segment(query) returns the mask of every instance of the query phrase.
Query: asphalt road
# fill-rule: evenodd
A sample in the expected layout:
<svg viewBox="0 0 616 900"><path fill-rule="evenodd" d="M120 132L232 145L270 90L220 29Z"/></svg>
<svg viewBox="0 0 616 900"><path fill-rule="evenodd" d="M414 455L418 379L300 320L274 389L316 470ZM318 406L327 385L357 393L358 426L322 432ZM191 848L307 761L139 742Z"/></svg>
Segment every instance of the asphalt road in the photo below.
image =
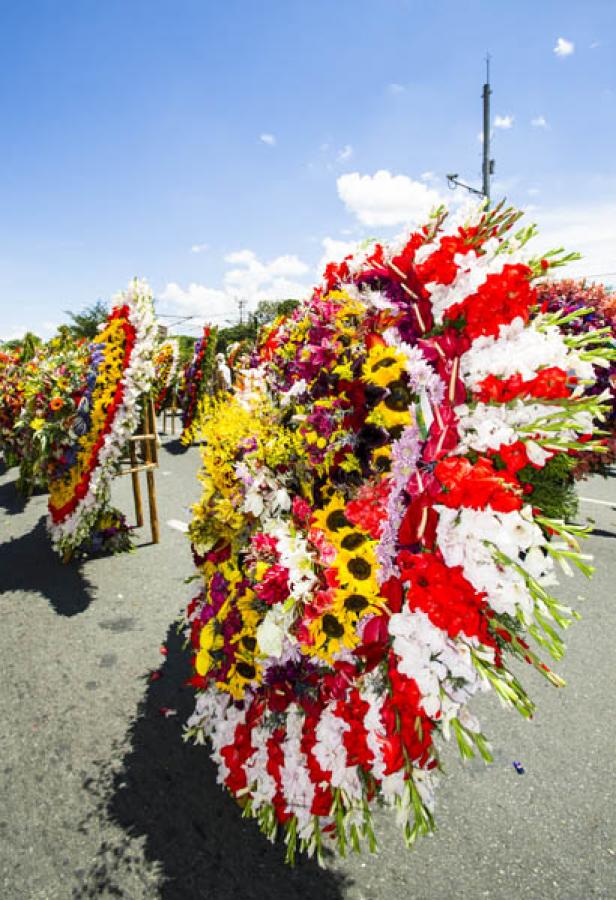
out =
<svg viewBox="0 0 616 900"><path fill-rule="evenodd" d="M415 851L406 851L394 822L384 814L379 816L380 855L328 861L325 871L304 860L292 870L285 865L283 847L270 845L219 788L205 751L182 743L181 726L192 709L191 691L181 686L188 670L173 624L192 590L183 581L192 571L186 537L166 522L189 520L189 505L198 495L198 450L181 451L176 442L165 440L158 480L162 541L151 546L147 529L142 529L139 549L131 554L62 567L52 553L44 528L46 496L36 496L24 507L14 493L14 471L0 475L0 662L3 679L0 695L0 900L118 897L134 900L316 898L323 900L430 900L490 898L497 900L580 900L616 897L616 591L616 479L590 481L581 487L581 496L603 502L582 502L581 512L596 519L596 531L589 544L598 568L593 582L565 581L561 594L573 602L583 592L583 621L570 629L568 655L558 669L569 684L563 691L551 688L529 670L523 674L540 708L532 724L501 708L493 697L482 698L475 707L495 748L495 763L488 768L480 761L462 765L448 748L446 773L437 796L438 834L419 843ZM128 478L116 481L117 503L128 512L131 508ZM161 668L162 677L151 681L149 671ZM517 774L512 761L521 762L525 774ZM164 641L169 646L167 658L159 652Z"/></svg>

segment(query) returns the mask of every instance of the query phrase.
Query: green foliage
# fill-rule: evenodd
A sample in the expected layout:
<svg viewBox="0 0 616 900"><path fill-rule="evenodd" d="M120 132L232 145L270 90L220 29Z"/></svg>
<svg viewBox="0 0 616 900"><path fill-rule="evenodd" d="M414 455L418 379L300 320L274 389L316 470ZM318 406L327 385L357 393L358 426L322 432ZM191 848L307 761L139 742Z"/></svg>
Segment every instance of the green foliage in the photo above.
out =
<svg viewBox="0 0 616 900"><path fill-rule="evenodd" d="M41 346L42 342L38 336L31 332L26 332L22 341L22 354L21 358L23 363L27 363L36 355L37 349Z"/></svg>
<svg viewBox="0 0 616 900"><path fill-rule="evenodd" d="M172 337L178 341L179 351L179 366L182 367L191 359L194 353L194 347L198 337L186 335L175 335Z"/></svg>
<svg viewBox="0 0 616 900"><path fill-rule="evenodd" d="M218 335L216 351L226 354L229 346L240 341L246 340L253 344L256 340L259 329L281 315L288 315L298 306L300 301L293 299L287 299L279 301L261 300L255 311L250 316L247 322L220 329Z"/></svg>
<svg viewBox="0 0 616 900"><path fill-rule="evenodd" d="M251 344L255 341L258 328L252 320L247 323L239 324L218 330L216 352L221 352L226 355L228 347L232 344L244 340L248 340Z"/></svg>
<svg viewBox="0 0 616 900"><path fill-rule="evenodd" d="M1 343L1 347L4 352L10 353L16 350L21 347L22 343L22 339L10 339L12 340L2 341Z"/></svg>
<svg viewBox="0 0 616 900"><path fill-rule="evenodd" d="M68 327L73 338L84 338L91 340L98 334L98 326L106 321L109 312L107 304L103 300L99 299L93 304L87 307L81 313L74 313L66 310L65 312L73 322Z"/></svg>
<svg viewBox="0 0 616 900"><path fill-rule="evenodd" d="M272 321L279 316L289 316L298 305L300 301L293 299L285 299L287 300L275 301L264 300L260 301L253 316L258 328Z"/></svg>
<svg viewBox="0 0 616 900"><path fill-rule="evenodd" d="M576 515L578 507L578 501L575 490L574 481L572 473L577 461L574 457L561 452L548 461L544 468L538 469L528 466L520 472L520 480L533 486L534 490L529 496L530 503L542 510L543 514L551 518L570 520Z"/></svg>

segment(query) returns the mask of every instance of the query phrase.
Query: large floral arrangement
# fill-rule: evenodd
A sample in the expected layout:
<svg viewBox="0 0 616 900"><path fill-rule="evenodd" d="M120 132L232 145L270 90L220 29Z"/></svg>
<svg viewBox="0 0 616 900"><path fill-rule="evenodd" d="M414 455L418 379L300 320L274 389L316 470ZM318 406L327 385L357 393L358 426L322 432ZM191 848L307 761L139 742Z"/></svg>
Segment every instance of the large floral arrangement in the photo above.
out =
<svg viewBox="0 0 616 900"><path fill-rule="evenodd" d="M184 368L178 390L178 397L181 409L181 418L183 429L181 440L185 443L190 443L193 439L193 427L199 407L200 401L205 397L210 386L214 365L217 330L206 324L201 338L196 341L192 358Z"/></svg>
<svg viewBox="0 0 616 900"><path fill-rule="evenodd" d="M23 387L19 414L14 424L15 445L20 471L18 486L24 494L30 494L36 486L47 487L49 474L64 463L67 436L83 391L89 349L85 341L75 342L65 336L58 336L39 348L35 357L24 366L21 374Z"/></svg>
<svg viewBox="0 0 616 900"><path fill-rule="evenodd" d="M154 360L154 376L153 389L155 410L157 414L170 404L175 388L175 381L179 358L179 348L177 340L170 339L163 342L155 353Z"/></svg>
<svg viewBox="0 0 616 900"><path fill-rule="evenodd" d="M73 413L66 422L66 442L50 473L49 528L55 548L63 554L72 552L97 528L101 513L109 504L109 484L127 440L137 427L140 413L139 398L150 389L153 376L152 358L155 338L155 330L151 292L145 283L135 280L127 291L116 296L107 322L90 346L89 363L85 371L84 386Z"/></svg>
<svg viewBox="0 0 616 900"><path fill-rule="evenodd" d="M5 464L10 467L19 463L19 445L18 436L15 431L15 425L22 409L24 401L24 389L25 365L35 368L33 363L24 364L21 358L21 350L6 352L0 350L0 449L3 453Z"/></svg>
<svg viewBox="0 0 616 900"><path fill-rule="evenodd" d="M598 453L588 452L579 453L572 474L579 479L592 472L606 474L608 466L616 461L616 294L608 291L603 285L570 279L556 281L546 281L538 286L538 299L542 309L549 311L562 311L567 320L563 325L567 332L577 338L581 350L595 346L597 339L611 338L613 352L610 359L601 358L595 361L595 380L585 388L588 395L597 395L607 392L610 396L610 408L605 420L601 424L607 433L605 437L605 452Z"/></svg>
<svg viewBox="0 0 616 900"><path fill-rule="evenodd" d="M549 516L542 507L542 476L568 451L597 446L592 424L603 412L602 398L585 394L604 344L581 352L576 338L561 328L562 313L539 312L534 280L567 257L548 254L532 259L525 250L533 229L511 233L519 214L497 207L446 231L443 213L399 244L375 246L326 270L324 284L286 322L266 332L255 363L231 398L207 402L203 427L203 493L189 530L203 587L187 608L184 625L193 653L196 706L186 737L209 742L220 780L271 839L282 828L291 861L297 848L319 855L328 836L340 851L375 844L370 811L377 800L396 810L407 843L433 828L433 796L439 737L455 736L462 755L489 754L489 745L467 703L477 692L493 688L503 701L530 717L534 705L508 663L513 656L526 661L555 685L562 684L530 643L560 659L564 648L560 632L576 615L552 595L556 562L591 572L577 542L582 529Z"/></svg>

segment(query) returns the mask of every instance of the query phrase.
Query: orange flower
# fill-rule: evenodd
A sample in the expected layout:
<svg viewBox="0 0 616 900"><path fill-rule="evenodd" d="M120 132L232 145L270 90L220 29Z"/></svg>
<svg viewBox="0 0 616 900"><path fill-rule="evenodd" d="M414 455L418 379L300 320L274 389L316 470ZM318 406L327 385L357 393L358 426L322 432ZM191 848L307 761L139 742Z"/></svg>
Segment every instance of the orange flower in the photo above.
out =
<svg viewBox="0 0 616 900"><path fill-rule="evenodd" d="M56 396L51 399L50 404L50 408L54 411L61 409L63 405L63 401L61 397Z"/></svg>

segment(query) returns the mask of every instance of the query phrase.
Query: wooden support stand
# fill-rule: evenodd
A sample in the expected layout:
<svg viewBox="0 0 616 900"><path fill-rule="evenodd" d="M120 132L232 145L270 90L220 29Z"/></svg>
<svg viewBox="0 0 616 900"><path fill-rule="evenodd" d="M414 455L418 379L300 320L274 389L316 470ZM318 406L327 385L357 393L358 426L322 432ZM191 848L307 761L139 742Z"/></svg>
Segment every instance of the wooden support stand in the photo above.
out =
<svg viewBox="0 0 616 900"><path fill-rule="evenodd" d="M145 471L152 543L159 543L159 525L154 471L158 466L158 439L153 399L148 396L143 399L142 417L139 432L131 437L128 444L128 461L129 467L120 471L120 475L131 474L136 520L137 527L143 526L144 521L141 488L139 477L140 472Z"/></svg>
<svg viewBox="0 0 616 900"><path fill-rule="evenodd" d="M174 396L171 407L163 409L162 414L162 433L166 435L167 433L167 420L169 419L171 423L171 435L175 437L175 422L176 418L181 418L181 411L176 404L176 397Z"/></svg>

